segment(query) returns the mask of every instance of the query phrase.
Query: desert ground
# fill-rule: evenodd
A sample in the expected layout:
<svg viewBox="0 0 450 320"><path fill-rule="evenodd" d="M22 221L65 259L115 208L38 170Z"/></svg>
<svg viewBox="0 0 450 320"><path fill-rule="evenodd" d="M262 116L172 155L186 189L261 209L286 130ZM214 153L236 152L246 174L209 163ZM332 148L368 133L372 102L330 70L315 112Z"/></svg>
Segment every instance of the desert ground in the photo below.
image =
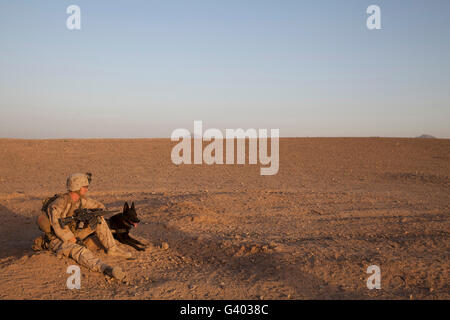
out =
<svg viewBox="0 0 450 320"><path fill-rule="evenodd" d="M260 165L174 165L169 156L175 143L167 139L140 139L36 140L0 139L0 299L449 299L450 197L450 139L355 138L285 138L280 140L280 165L278 175L260 176ZM121 266L129 275L124 283L82 268L81 290L66 289L67 267L75 263L67 258L60 258L48 251L34 252L31 248L33 239L40 234L36 222L43 198L64 191L67 175L76 172L93 172L89 196L104 203L110 209L121 210L124 201L135 202L141 222L130 234L151 243L145 252L133 251L134 260L107 257L102 251L95 252L107 262ZM366 283L369 276L366 272L369 265L378 265L381 271L381 289L368 290Z"/></svg>

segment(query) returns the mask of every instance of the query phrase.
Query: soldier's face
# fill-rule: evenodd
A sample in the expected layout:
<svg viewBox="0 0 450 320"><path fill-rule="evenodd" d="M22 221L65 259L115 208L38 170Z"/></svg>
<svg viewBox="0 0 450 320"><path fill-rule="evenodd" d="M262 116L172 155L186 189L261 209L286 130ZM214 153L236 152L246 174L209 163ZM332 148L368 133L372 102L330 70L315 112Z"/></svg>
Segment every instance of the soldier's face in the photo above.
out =
<svg viewBox="0 0 450 320"><path fill-rule="evenodd" d="M81 187L80 191L80 195L83 196L86 194L87 194L88 190L88 189L87 185L86 187Z"/></svg>

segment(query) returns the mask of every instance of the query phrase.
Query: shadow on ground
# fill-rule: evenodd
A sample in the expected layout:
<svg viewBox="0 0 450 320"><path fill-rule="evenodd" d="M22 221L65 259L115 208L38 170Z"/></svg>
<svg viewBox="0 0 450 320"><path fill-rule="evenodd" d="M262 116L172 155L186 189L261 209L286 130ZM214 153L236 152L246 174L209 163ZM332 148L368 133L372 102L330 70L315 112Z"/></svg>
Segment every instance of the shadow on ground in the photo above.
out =
<svg viewBox="0 0 450 320"><path fill-rule="evenodd" d="M2 224L0 224L0 259L11 257L19 258L25 255L29 255L34 252L31 248L34 239L40 235L40 232L36 224L35 217L28 217L19 215L8 209L8 208L0 204L0 214L2 217Z"/></svg>

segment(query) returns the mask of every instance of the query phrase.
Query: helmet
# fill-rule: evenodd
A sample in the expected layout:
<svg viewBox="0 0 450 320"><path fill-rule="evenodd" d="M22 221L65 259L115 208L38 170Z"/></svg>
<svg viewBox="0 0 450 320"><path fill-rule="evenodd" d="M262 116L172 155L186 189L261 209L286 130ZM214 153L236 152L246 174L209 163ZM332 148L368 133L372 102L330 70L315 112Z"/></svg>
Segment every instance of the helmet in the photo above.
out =
<svg viewBox="0 0 450 320"><path fill-rule="evenodd" d="M73 192L75 191L79 191L82 187L91 185L90 184L92 175L91 173L74 173L76 174L71 174L67 179L67 188L68 190Z"/></svg>

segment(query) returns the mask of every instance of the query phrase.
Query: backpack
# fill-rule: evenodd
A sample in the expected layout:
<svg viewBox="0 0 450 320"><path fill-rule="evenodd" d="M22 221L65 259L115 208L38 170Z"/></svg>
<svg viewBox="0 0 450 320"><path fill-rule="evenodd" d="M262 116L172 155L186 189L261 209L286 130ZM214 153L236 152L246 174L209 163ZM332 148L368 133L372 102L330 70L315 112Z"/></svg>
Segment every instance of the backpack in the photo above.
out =
<svg viewBox="0 0 450 320"><path fill-rule="evenodd" d="M48 208L50 205L52 203L59 197L64 195L64 193L55 194L55 195L51 197L46 197L42 202L42 206L41 211L47 213Z"/></svg>
<svg viewBox="0 0 450 320"><path fill-rule="evenodd" d="M43 200L42 205L41 212L37 219L37 224L40 230L47 234L51 233L51 226L47 211L50 205L58 198L62 196L65 196L67 194L61 193L59 194L55 194L55 195L51 197L47 197ZM67 208L68 197L66 197L66 206Z"/></svg>

